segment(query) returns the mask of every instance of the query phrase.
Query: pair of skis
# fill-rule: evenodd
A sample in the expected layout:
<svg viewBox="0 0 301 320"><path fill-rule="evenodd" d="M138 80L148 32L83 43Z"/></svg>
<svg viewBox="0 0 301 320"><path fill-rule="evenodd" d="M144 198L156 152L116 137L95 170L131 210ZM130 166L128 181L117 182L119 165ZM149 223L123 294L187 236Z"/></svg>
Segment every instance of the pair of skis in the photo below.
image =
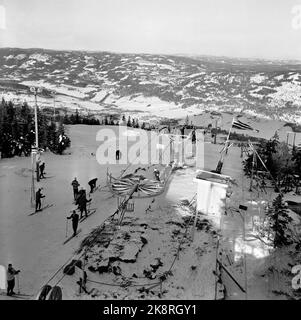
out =
<svg viewBox="0 0 301 320"><path fill-rule="evenodd" d="M82 217L79 221L80 223L84 221L86 219L91 215L96 212L97 209L95 208L91 209L90 208L88 216L86 216ZM63 245L64 245L70 241L72 239L78 235L82 230L83 229L79 229L76 234L77 235L73 235L67 238L63 243ZM67 235L68 227L67 229L68 225L68 223L67 221L66 228L66 233Z"/></svg>
<svg viewBox="0 0 301 320"><path fill-rule="evenodd" d="M88 215L87 216L85 215L79 220L80 224L82 222L96 212L97 209L95 208L90 209L88 211Z"/></svg>
<svg viewBox="0 0 301 320"><path fill-rule="evenodd" d="M38 212L42 212L44 210L54 206L54 204L48 204L46 205L40 209L33 212L28 215L29 216L31 216L37 214Z"/></svg>
<svg viewBox="0 0 301 320"><path fill-rule="evenodd" d="M29 300L32 296L33 298L33 295L22 293L16 293L12 295L7 295L6 293L2 292L1 291L0 295L8 297L8 298L17 299Z"/></svg>
<svg viewBox="0 0 301 320"><path fill-rule="evenodd" d="M82 230L83 229L79 229L78 231L77 229L76 235L73 235L67 238L63 243L63 245L64 245L69 242L69 241L75 237L77 237L77 236Z"/></svg>

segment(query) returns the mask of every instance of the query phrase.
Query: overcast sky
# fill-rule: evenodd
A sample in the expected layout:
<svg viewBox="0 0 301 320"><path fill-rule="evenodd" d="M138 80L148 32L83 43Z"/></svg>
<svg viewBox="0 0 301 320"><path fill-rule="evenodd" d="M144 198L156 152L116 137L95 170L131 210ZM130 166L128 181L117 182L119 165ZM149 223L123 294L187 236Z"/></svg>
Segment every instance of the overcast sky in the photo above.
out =
<svg viewBox="0 0 301 320"><path fill-rule="evenodd" d="M5 26L3 22L4 16L0 11L0 45L12 47L37 47L55 49L79 49L123 52L226 55L226 56L286 59L301 59L301 29L292 28L293 7L301 4L301 0L47 0L0 0L0 7L5 8Z"/></svg>

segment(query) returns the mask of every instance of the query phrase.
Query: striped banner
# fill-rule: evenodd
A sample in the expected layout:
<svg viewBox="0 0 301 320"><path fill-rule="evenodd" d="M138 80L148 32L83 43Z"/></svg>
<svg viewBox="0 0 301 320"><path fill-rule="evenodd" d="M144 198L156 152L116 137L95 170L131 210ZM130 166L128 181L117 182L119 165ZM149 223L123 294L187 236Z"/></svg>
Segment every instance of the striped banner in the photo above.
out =
<svg viewBox="0 0 301 320"><path fill-rule="evenodd" d="M234 120L232 124L232 128L235 128L241 130L249 130L259 132L259 130L255 129L249 125L244 123L239 120L235 119L237 120Z"/></svg>

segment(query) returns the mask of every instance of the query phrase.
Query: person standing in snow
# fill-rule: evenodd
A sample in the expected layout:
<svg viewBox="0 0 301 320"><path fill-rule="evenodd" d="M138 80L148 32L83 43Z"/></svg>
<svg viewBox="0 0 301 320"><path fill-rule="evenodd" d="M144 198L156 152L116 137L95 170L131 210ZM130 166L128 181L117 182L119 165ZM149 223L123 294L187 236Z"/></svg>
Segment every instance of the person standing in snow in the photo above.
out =
<svg viewBox="0 0 301 320"><path fill-rule="evenodd" d="M80 213L80 219L82 218L83 214L83 212L85 212L85 216L88 217L87 208L87 203L92 201L92 198L88 200L87 201L86 194L85 190L81 189L79 195L78 200L77 198L77 203L79 207Z"/></svg>
<svg viewBox="0 0 301 320"><path fill-rule="evenodd" d="M90 187L90 193L94 193L93 192L96 186L96 181L99 179L95 178L91 180L88 182L88 183Z"/></svg>
<svg viewBox="0 0 301 320"><path fill-rule="evenodd" d="M41 210L41 198L43 198L46 196L41 193L41 192L43 188L39 188L37 192L36 193L36 210L35 210L36 212L40 210Z"/></svg>
<svg viewBox="0 0 301 320"><path fill-rule="evenodd" d="M86 197L86 191L82 188L84 187L81 187L77 194L76 199L76 200L75 204L78 205L78 209L79 208L79 204L80 200L82 197Z"/></svg>
<svg viewBox="0 0 301 320"><path fill-rule="evenodd" d="M120 160L121 153L120 150L116 150L116 159L117 161Z"/></svg>
<svg viewBox="0 0 301 320"><path fill-rule="evenodd" d="M72 219L72 223L73 231L74 232L73 235L74 236L76 235L78 226L79 218L79 217L75 210L74 209L70 217L67 217L67 219Z"/></svg>
<svg viewBox="0 0 301 320"><path fill-rule="evenodd" d="M73 190L74 200L76 201L78 194L78 188L80 185L78 182L76 177L75 177L71 184L73 188Z"/></svg>
<svg viewBox="0 0 301 320"><path fill-rule="evenodd" d="M12 264L8 264L7 275L7 295L10 296L15 294L15 292L13 290L15 286L15 275L16 275L21 271L19 270L15 270L12 266Z"/></svg>
<svg viewBox="0 0 301 320"><path fill-rule="evenodd" d="M42 160L40 164L40 169L39 167L40 171L40 179L45 178L44 174L45 166L45 162Z"/></svg>
<svg viewBox="0 0 301 320"><path fill-rule="evenodd" d="M196 132L195 128L193 128L191 136L191 139L193 144L196 143Z"/></svg>

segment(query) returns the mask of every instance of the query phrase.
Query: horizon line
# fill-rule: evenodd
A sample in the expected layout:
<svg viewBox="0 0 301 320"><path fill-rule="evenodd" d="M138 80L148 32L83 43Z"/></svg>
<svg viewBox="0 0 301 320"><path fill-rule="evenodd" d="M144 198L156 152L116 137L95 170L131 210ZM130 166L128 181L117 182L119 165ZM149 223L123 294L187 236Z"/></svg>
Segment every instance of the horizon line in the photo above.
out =
<svg viewBox="0 0 301 320"><path fill-rule="evenodd" d="M295 62L301 63L301 59L295 58L270 58L248 57L234 56L220 55L196 53L160 53L138 52L130 52L120 51L108 50L104 50L96 49L98 50L88 49L58 49L38 47L12 47L6 46L8 47L0 47L0 50L8 49L35 50L55 51L64 52L80 52L103 53L121 54L138 55L156 55L184 57L190 58L207 57L219 58L230 59L236 59L248 61L263 61L284 62L282 61L291 62Z"/></svg>

